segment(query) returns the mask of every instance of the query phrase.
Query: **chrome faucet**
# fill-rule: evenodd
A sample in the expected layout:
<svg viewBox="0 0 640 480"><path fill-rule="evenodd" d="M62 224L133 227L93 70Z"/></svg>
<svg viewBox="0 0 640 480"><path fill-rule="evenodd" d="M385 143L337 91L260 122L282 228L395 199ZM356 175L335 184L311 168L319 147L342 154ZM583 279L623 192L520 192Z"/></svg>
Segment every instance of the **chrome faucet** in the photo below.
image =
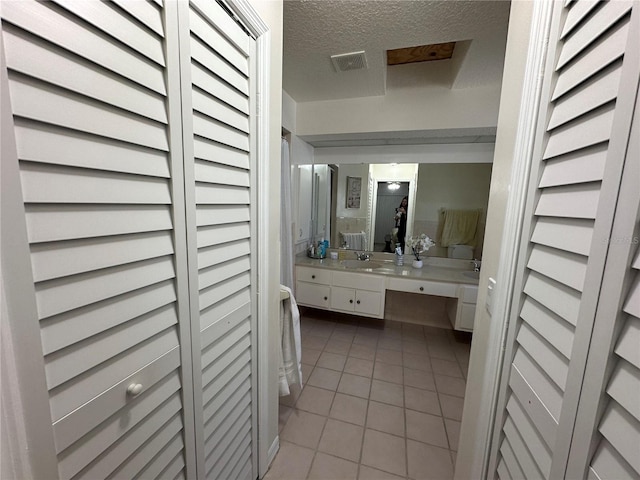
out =
<svg viewBox="0 0 640 480"><path fill-rule="evenodd" d="M364 252L357 252L357 251L353 253L356 255L357 260L364 261L366 261L371 260L369 259L373 257L373 254L369 254Z"/></svg>
<svg viewBox="0 0 640 480"><path fill-rule="evenodd" d="M478 272L480 271L481 263L480 263L481 261L477 259L472 260L474 261L468 262L474 265L474 272Z"/></svg>

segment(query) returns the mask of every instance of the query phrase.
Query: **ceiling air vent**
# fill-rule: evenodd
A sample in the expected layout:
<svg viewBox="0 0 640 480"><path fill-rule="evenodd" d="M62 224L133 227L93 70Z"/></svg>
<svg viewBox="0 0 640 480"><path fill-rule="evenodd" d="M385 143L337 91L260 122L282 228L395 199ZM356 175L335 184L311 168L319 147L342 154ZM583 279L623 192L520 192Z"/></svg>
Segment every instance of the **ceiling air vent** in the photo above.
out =
<svg viewBox="0 0 640 480"><path fill-rule="evenodd" d="M358 52L354 52L336 55L331 55L331 60L337 72L353 70L366 69L367 65L366 59L364 50Z"/></svg>

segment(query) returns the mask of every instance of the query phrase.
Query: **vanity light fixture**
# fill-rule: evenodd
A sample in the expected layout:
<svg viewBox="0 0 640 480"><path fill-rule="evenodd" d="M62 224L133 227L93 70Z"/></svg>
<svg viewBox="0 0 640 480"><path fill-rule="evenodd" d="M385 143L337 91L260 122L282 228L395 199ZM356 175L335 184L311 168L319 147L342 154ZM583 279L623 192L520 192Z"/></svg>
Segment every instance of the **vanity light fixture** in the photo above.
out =
<svg viewBox="0 0 640 480"><path fill-rule="evenodd" d="M388 182L388 189L394 191L399 189L400 187L400 186L399 182Z"/></svg>

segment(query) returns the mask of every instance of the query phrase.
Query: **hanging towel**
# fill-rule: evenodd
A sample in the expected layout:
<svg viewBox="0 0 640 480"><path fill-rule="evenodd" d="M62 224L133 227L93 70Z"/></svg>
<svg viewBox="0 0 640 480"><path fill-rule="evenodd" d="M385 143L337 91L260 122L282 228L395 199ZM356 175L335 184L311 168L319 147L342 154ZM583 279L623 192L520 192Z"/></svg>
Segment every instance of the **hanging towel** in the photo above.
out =
<svg viewBox="0 0 640 480"><path fill-rule="evenodd" d="M440 226L441 224L440 246L445 247L452 245L468 245L475 246L476 242L476 235L477 227L480 215L480 210L442 210Z"/></svg>
<svg viewBox="0 0 640 480"><path fill-rule="evenodd" d="M280 396L285 396L290 394L289 386L296 384L302 386L301 352L300 317L298 308L291 289L283 285L280 285L281 292L286 292L285 298L281 301L280 330L281 331L279 377L279 392Z"/></svg>
<svg viewBox="0 0 640 480"><path fill-rule="evenodd" d="M366 235L364 231L360 232L350 233L340 233L345 243L349 245L349 249L356 250L366 250Z"/></svg>

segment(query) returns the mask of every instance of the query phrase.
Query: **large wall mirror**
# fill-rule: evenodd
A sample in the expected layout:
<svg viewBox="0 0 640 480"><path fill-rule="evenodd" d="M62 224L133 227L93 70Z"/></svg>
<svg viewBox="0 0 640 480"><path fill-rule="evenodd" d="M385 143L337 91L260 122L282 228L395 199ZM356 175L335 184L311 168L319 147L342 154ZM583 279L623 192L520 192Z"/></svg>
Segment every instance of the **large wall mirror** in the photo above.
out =
<svg viewBox="0 0 640 480"><path fill-rule="evenodd" d="M378 252L393 251L397 233L396 214L404 197L408 197L406 209L406 235L426 234L436 241L436 246L429 251L427 255L443 257L452 256L451 242L464 237L463 244L472 246L474 258L481 258L492 165L488 163L433 163L403 164L338 164L313 166L314 175L312 199L313 211L313 233L316 238L329 238L332 246Z"/></svg>

